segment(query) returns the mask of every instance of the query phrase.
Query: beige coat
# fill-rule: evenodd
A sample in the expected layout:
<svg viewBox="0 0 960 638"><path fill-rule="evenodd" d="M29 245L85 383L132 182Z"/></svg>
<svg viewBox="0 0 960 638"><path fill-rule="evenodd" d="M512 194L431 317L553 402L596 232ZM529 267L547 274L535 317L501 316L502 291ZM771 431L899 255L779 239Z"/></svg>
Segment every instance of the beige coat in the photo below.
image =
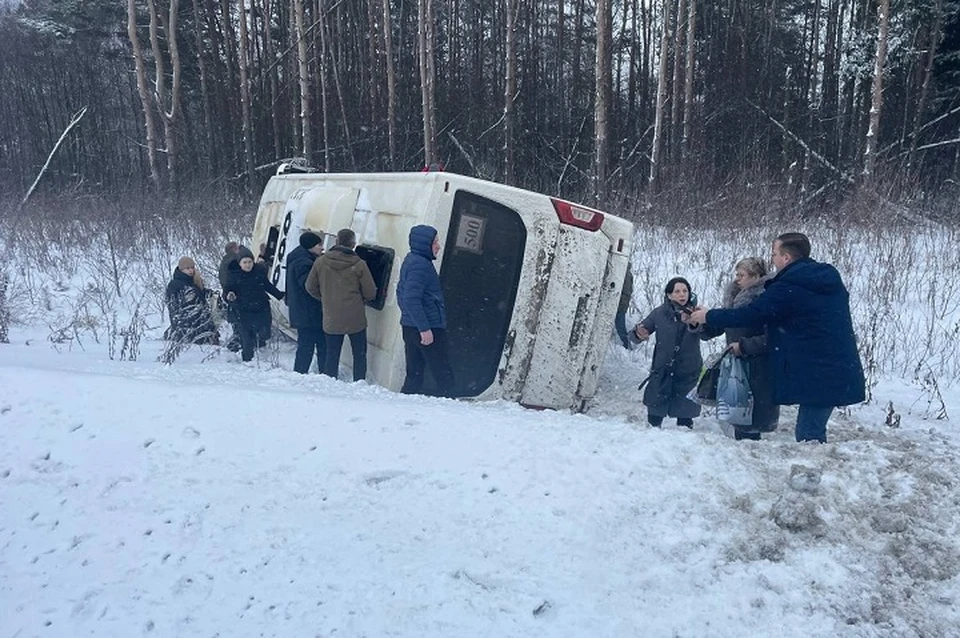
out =
<svg viewBox="0 0 960 638"><path fill-rule="evenodd" d="M365 262L351 250L341 246L336 246L315 261L307 278L305 287L308 293L321 301L323 310L323 330L329 334L353 334L365 329L367 325L365 310L365 302L375 298L377 291L371 272Z"/></svg>

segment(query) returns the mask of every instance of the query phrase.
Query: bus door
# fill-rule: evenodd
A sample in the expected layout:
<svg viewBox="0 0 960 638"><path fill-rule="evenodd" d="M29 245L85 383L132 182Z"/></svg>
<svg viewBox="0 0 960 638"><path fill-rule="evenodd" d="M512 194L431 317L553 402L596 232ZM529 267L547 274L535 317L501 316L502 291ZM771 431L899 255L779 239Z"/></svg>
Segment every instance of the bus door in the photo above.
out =
<svg viewBox="0 0 960 638"><path fill-rule="evenodd" d="M458 397L472 397L480 394L494 383L513 314L522 267L527 234L524 224L517 212L492 200L461 190L455 194L440 273L447 315L447 333L455 383L452 395ZM425 379L425 390L428 394L434 391L435 383L428 373Z"/></svg>

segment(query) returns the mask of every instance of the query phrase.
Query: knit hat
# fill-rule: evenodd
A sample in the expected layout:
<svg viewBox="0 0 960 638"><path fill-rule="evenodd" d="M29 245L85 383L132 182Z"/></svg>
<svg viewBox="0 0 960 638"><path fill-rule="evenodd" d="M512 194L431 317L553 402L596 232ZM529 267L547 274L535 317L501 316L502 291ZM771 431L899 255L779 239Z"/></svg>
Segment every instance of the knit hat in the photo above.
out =
<svg viewBox="0 0 960 638"><path fill-rule="evenodd" d="M306 250L310 250L322 242L322 238L314 232L305 232L300 236L299 241L300 246Z"/></svg>
<svg viewBox="0 0 960 638"><path fill-rule="evenodd" d="M178 269L184 271L189 268L196 268L195 262L192 258L188 257L181 257L178 262Z"/></svg>
<svg viewBox="0 0 960 638"><path fill-rule="evenodd" d="M245 246L241 245L238 250L237 255L237 260L238 262L243 259L246 258L254 259L253 253Z"/></svg>

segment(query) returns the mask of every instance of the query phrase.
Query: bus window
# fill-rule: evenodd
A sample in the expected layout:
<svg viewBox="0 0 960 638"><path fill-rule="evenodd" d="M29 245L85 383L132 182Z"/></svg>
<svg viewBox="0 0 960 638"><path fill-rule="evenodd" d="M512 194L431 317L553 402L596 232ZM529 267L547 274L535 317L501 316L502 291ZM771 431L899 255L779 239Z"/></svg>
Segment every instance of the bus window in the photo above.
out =
<svg viewBox="0 0 960 638"><path fill-rule="evenodd" d="M389 283L394 261L395 251L391 248L378 246L358 245L355 249L356 254L365 261L370 270L377 289L377 296L366 305L378 310L382 310L386 299L387 288Z"/></svg>

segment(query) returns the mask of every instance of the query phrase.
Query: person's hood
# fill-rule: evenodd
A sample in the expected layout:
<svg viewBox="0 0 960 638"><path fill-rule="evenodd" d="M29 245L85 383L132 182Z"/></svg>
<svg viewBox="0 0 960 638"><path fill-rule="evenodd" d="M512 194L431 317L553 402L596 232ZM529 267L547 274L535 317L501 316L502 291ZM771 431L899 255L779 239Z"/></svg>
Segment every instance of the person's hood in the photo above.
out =
<svg viewBox="0 0 960 638"><path fill-rule="evenodd" d="M431 226L425 225L417 225L410 230L409 237L409 243L410 251L417 254L432 260L436 258L433 252L432 245L438 233L437 229Z"/></svg>
<svg viewBox="0 0 960 638"><path fill-rule="evenodd" d="M798 286L819 294L830 295L845 289L839 273L832 265L818 262L810 258L804 258L788 264L772 281L778 281Z"/></svg>
<svg viewBox="0 0 960 638"><path fill-rule="evenodd" d="M230 263L228 267L231 271L238 272L244 272L240 266L240 262L244 257L248 257L256 261L252 252L246 246L241 246L236 255L236 259Z"/></svg>
<svg viewBox="0 0 960 638"><path fill-rule="evenodd" d="M342 271L348 269L356 264L361 258L351 249L341 246L335 246L326 252L324 256L326 265L332 269L338 271Z"/></svg>

